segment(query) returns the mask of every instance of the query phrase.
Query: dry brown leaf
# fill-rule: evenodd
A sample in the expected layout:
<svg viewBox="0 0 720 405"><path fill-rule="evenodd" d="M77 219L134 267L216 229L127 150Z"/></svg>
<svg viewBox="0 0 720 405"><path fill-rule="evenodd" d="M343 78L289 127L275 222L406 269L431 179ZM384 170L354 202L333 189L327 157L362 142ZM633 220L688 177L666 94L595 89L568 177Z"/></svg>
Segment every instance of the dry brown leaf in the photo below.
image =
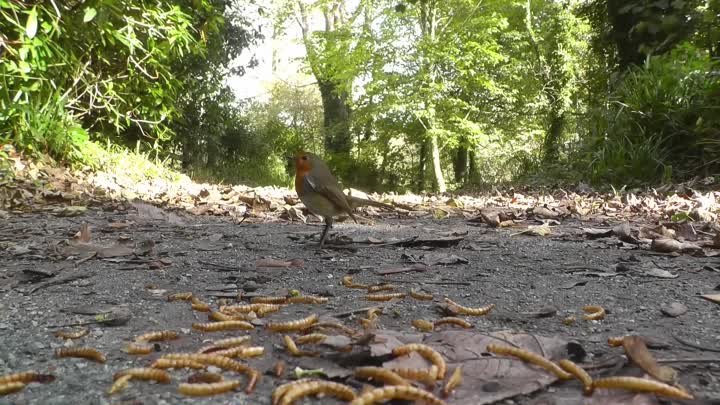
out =
<svg viewBox="0 0 720 405"><path fill-rule="evenodd" d="M566 342L559 339L525 334L514 334L502 332L487 334L465 331L449 330L433 334L424 339L422 334L402 334L398 332L386 331L376 332L377 338L383 338L384 342L371 344L372 356L386 356L395 347L409 343L424 343L434 348L442 355L450 369L463 365L463 384L456 389L453 398L453 405L480 405L493 403L516 396L533 392L556 381L557 377L545 371L512 358L500 357L488 357L485 349L488 344L514 344L545 356L556 361L567 356ZM414 353L384 363L383 367L417 368L427 368L431 365L422 357Z"/></svg>
<svg viewBox="0 0 720 405"><path fill-rule="evenodd" d="M677 380L677 372L673 368L666 366L660 366L648 349L643 339L638 336L625 336L623 339L623 346L629 358L637 365L650 375L655 378L665 383L672 384Z"/></svg>

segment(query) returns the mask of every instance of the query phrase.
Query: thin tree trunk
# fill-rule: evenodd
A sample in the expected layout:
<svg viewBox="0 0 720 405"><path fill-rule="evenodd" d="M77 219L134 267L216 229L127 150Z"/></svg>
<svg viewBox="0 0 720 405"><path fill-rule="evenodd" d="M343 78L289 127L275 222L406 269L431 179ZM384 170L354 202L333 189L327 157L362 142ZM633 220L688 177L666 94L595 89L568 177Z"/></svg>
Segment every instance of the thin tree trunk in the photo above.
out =
<svg viewBox="0 0 720 405"><path fill-rule="evenodd" d="M455 180L458 183L467 183L468 167L468 154L469 152L467 147L463 145L460 145L455 152L455 157L453 161Z"/></svg>
<svg viewBox="0 0 720 405"><path fill-rule="evenodd" d="M420 147L419 154L418 173L418 177L415 186L415 193L421 193L424 188L424 182L426 171L427 142L423 141Z"/></svg>
<svg viewBox="0 0 720 405"><path fill-rule="evenodd" d="M442 172L439 146L437 136L436 134L431 134L430 139L432 158L433 168L436 186L439 193L446 193L446 186L444 177Z"/></svg>
<svg viewBox="0 0 720 405"><path fill-rule="evenodd" d="M551 114L550 125L544 141L543 148L543 162L548 163L558 162L559 154L559 142L561 138L565 123L565 119L564 114L554 111Z"/></svg>

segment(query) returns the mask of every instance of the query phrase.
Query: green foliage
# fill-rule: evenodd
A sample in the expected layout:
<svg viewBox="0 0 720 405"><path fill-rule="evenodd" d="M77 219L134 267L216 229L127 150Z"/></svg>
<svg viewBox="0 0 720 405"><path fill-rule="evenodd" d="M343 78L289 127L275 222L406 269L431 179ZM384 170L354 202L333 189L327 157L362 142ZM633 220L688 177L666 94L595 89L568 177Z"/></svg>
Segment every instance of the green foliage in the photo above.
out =
<svg viewBox="0 0 720 405"><path fill-rule="evenodd" d="M720 132L717 128L720 123L720 102L717 96L720 91L720 79L711 72L718 67L706 53L689 44L683 44L667 54L651 58L644 66L635 68L628 72L611 96L607 109L602 110L594 119L596 126L588 147L592 181L618 184L632 179L642 182L653 182L684 179L707 170L717 170L720 166Z"/></svg>

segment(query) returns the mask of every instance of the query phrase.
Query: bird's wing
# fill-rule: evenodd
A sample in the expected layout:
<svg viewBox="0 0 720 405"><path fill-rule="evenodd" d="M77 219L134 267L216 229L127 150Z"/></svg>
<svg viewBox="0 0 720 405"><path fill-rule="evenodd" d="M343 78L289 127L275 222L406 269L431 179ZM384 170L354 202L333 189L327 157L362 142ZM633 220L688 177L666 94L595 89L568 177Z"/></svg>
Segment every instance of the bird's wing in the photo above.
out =
<svg viewBox="0 0 720 405"><path fill-rule="evenodd" d="M352 212L352 209L348 203L346 195L335 185L325 185L315 177L312 175L308 174L304 176L304 187L308 190L312 190L324 196L339 208L350 215L353 219L355 218Z"/></svg>

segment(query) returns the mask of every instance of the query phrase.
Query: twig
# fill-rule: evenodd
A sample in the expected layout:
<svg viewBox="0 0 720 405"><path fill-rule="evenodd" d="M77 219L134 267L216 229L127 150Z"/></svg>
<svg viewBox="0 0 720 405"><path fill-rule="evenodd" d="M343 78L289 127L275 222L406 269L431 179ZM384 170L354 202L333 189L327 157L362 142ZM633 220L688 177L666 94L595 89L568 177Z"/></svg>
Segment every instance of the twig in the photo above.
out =
<svg viewBox="0 0 720 405"><path fill-rule="evenodd" d="M221 270L222 271L237 271L241 269L237 267L232 267L227 265L201 260L199 260L198 263L215 267Z"/></svg>
<svg viewBox="0 0 720 405"><path fill-rule="evenodd" d="M93 274L85 272L76 272L78 273L68 275L57 279L47 281L42 283L38 285L34 288L29 291L29 294L33 294L39 290L47 287L65 284L77 280L88 278L92 276Z"/></svg>
<svg viewBox="0 0 720 405"><path fill-rule="evenodd" d="M680 337L676 334L673 334L673 338L682 344L692 348L698 349L703 351L714 352L720 353L720 349L716 348L707 347L691 342Z"/></svg>

